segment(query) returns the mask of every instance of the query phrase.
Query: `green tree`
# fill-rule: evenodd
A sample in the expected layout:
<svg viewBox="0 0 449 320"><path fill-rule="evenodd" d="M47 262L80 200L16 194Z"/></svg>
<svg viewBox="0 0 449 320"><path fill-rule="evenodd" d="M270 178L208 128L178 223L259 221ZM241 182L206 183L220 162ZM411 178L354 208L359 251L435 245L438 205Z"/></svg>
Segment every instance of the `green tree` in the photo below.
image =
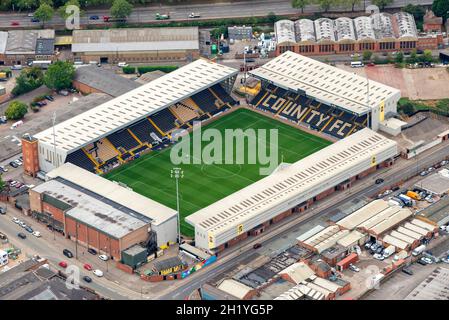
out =
<svg viewBox="0 0 449 320"><path fill-rule="evenodd" d="M48 67L48 69L44 77L44 83L48 88L58 90L69 88L71 87L73 79L75 75L75 69L73 65L68 61L57 61Z"/></svg>
<svg viewBox="0 0 449 320"><path fill-rule="evenodd" d="M5 188L6 184L3 180L1 174L0 177L0 191L1 191Z"/></svg>
<svg viewBox="0 0 449 320"><path fill-rule="evenodd" d="M19 0L15 1L15 7L19 9L20 10L30 10L36 8L37 4L38 3L34 0Z"/></svg>
<svg viewBox="0 0 449 320"><path fill-rule="evenodd" d="M14 101L10 103L5 111L5 115L7 119L11 120L15 120L22 119L25 115L27 113L28 109L26 104L20 101Z"/></svg>
<svg viewBox="0 0 449 320"><path fill-rule="evenodd" d="M447 0L434 0L432 4L432 11L438 16L443 17L444 21L449 18L449 1Z"/></svg>
<svg viewBox="0 0 449 320"><path fill-rule="evenodd" d="M365 50L363 53L363 60L365 61L369 61L371 58L373 53L371 52L373 51Z"/></svg>
<svg viewBox="0 0 449 320"><path fill-rule="evenodd" d="M415 110L415 109L412 103L408 102L404 103L405 104L400 105L400 109L404 114L408 115L412 114Z"/></svg>
<svg viewBox="0 0 449 320"><path fill-rule="evenodd" d="M332 6L337 4L337 0L313 0L313 2L319 6L324 12L327 12Z"/></svg>
<svg viewBox="0 0 449 320"><path fill-rule="evenodd" d="M23 70L20 75L16 78L16 82L15 86L12 91L13 95L17 96L21 94L29 92L39 87L43 84L43 75L42 70L36 67L31 67L33 68L28 68Z"/></svg>
<svg viewBox="0 0 449 320"><path fill-rule="evenodd" d="M398 52L396 55L395 60L396 63L402 63L404 59L404 54L402 52Z"/></svg>
<svg viewBox="0 0 449 320"><path fill-rule="evenodd" d="M423 63L424 62L433 62L434 60L433 56L432 55L432 51L427 49L428 50L424 50L424 52L422 56Z"/></svg>
<svg viewBox="0 0 449 320"><path fill-rule="evenodd" d="M61 17L61 18L65 19L67 18L69 14L66 13L66 8L70 5L77 6L75 7L81 8L79 0L69 0L62 6L57 9L58 13ZM80 12L80 16L84 14L84 13L81 9Z"/></svg>
<svg viewBox="0 0 449 320"><path fill-rule="evenodd" d="M131 14L134 6L125 0L114 0L113 4L110 11L112 16L117 19L125 19Z"/></svg>
<svg viewBox="0 0 449 320"><path fill-rule="evenodd" d="M405 12L409 13L413 15L415 20L418 21L422 21L425 14L425 10L422 6L418 5L408 4L408 5L402 8L401 10L404 12Z"/></svg>
<svg viewBox="0 0 449 320"><path fill-rule="evenodd" d="M308 5L309 5L311 1L309 0L292 0L292 7L294 8L301 9L301 13L304 13L304 8Z"/></svg>
<svg viewBox="0 0 449 320"><path fill-rule="evenodd" d="M37 18L41 21L42 21L43 26L46 24L44 23L50 21L53 17L54 13L54 9L49 5L45 3L44 3L39 6L39 8L35 11L34 16Z"/></svg>
<svg viewBox="0 0 449 320"><path fill-rule="evenodd" d="M344 6L345 7L351 7L352 12L353 11L355 10L355 6L360 4L361 2L361 0L339 0L340 4Z"/></svg>
<svg viewBox="0 0 449 320"><path fill-rule="evenodd" d="M277 16L274 14L276 13L270 12L267 15L267 17L271 24L274 24L277 20Z"/></svg>
<svg viewBox="0 0 449 320"><path fill-rule="evenodd" d="M393 0L373 0L372 2L373 4L378 6L379 7L383 10L386 6L393 3Z"/></svg>

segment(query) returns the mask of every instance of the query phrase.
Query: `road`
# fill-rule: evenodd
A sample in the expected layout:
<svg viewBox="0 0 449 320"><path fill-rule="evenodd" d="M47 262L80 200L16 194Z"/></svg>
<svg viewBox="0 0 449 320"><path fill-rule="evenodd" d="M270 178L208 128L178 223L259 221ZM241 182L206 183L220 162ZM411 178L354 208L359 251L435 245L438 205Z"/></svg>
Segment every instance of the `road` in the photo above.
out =
<svg viewBox="0 0 449 320"><path fill-rule="evenodd" d="M199 272L193 274L187 278L172 285L166 293L161 294L158 298L163 300L170 299L183 299L189 295L193 290L199 289L202 285L218 275L234 268L240 263L247 258L252 249L253 244L257 241L265 247L288 234L295 231L299 225L304 224L324 216L332 216L338 208L344 206L358 198L367 198L376 195L387 186L392 185L409 177L415 176L419 172L428 167L437 163L446 158L449 154L449 143L445 143L420 155L417 160L409 160L399 159L393 167L385 169L373 177L369 177L362 180L360 184L352 187L350 193L337 193L317 205L321 208L304 218L308 214L301 216L293 216L285 222L278 224L274 230L269 230L261 236L256 238L251 237L234 248L230 248L215 264L203 269ZM373 184L373 180L380 177L384 179L384 183L380 185ZM414 162L417 161L418 165Z"/></svg>
<svg viewBox="0 0 449 320"><path fill-rule="evenodd" d="M210 20L214 19L223 18L265 16L272 11L277 15L292 15L300 13L300 10L292 8L290 0L260 0L258 1L240 1L219 3L203 4L181 5L159 5L155 4L144 7L135 8L128 21L132 23L156 22L155 15L157 12L170 15L170 21L176 21L189 20L188 16L192 11L201 15L200 19ZM15 21L19 22L19 27L41 26L41 23L32 23L26 13L4 13L0 15L0 27L12 27L10 22ZM102 16L110 14L108 10L86 10L84 15L80 21L82 25L89 24L102 24L102 21L96 20L89 20L90 16L95 15ZM432 4L432 0L396 0L387 8L399 8L409 4L415 4L428 5ZM45 24L46 27L57 26L62 26L64 22L56 13L54 18ZM305 8L304 13L310 13L321 12L317 5L310 5ZM370 1L362 2L361 5L355 6L355 10L363 11L365 6L370 5ZM341 8L335 8L334 11L344 11L349 9Z"/></svg>
<svg viewBox="0 0 449 320"><path fill-rule="evenodd" d="M126 295L121 293L126 292L125 288L119 286L113 282L103 278L96 278L92 273L83 269L83 265L80 261L73 259L69 259L62 254L61 242L58 235L54 241L52 234L41 225L35 229L41 232L43 238L36 238L12 221L12 215L14 214L20 219L25 220L23 216L13 212L15 208L8 207L8 214L0 216L0 230L8 236L10 243L21 249L25 253L31 256L36 254L43 258L46 258L53 270L64 270L57 265L61 261L65 261L72 265L76 265L81 269L80 276L89 275L93 280L89 285L81 281L80 285L86 286L94 290L102 296L114 300L123 300L130 299L131 294L134 298L137 296L135 292L130 292ZM27 238L23 240L16 235L20 232L27 233ZM25 222L33 227L39 224L33 223L31 219L27 219Z"/></svg>

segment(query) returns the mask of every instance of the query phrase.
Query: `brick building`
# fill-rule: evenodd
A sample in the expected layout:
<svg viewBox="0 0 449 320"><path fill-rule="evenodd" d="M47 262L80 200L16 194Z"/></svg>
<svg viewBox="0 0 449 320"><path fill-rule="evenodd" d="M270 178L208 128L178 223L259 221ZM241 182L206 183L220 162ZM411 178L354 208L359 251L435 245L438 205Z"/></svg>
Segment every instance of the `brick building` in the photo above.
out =
<svg viewBox="0 0 449 320"><path fill-rule="evenodd" d="M442 31L443 19L442 17L437 17L432 10L426 10L426 12L423 18L423 30L426 32L440 32Z"/></svg>

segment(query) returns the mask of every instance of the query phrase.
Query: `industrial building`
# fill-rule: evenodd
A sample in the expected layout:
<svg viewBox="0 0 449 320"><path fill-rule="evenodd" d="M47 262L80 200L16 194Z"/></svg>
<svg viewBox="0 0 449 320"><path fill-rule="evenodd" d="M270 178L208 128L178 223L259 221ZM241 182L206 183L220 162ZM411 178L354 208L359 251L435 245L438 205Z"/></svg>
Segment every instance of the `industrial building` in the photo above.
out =
<svg viewBox="0 0 449 320"><path fill-rule="evenodd" d="M55 30L45 29L40 30L11 30L6 32L0 31L0 65L26 65L36 60L49 60L53 61L55 58L54 44L55 34Z"/></svg>
<svg viewBox="0 0 449 320"><path fill-rule="evenodd" d="M72 86L84 94L99 93L104 93L109 95L114 98L133 90L140 86L141 84L137 82L121 76L110 70L98 67L98 66L87 65L85 66L81 66L76 69L75 76L72 82Z"/></svg>
<svg viewBox="0 0 449 320"><path fill-rule="evenodd" d="M96 175L70 163L67 163L47 174L48 181L30 190L30 205L32 212L42 220L46 218L51 225L58 224L62 226L66 237L73 240L78 244L107 254L116 260L120 260L123 251L139 243L147 243L149 250L177 240L177 228L176 211L169 208L136 193L125 187Z"/></svg>
<svg viewBox="0 0 449 320"><path fill-rule="evenodd" d="M288 51L256 69L249 72L250 75L262 81L263 90L250 102L257 107L275 113L280 117L301 123L314 129L340 139L363 127L368 127L376 131L385 128L387 120L397 113L397 104L401 96L400 90L385 85L374 81L369 81L365 78L296 53ZM291 104L286 98L291 92L300 96ZM282 89L274 92L269 90L272 85Z"/></svg>
<svg viewBox="0 0 449 320"><path fill-rule="evenodd" d="M238 40L251 40L253 37L253 31L251 26L231 26L233 27L228 27L228 38L233 41Z"/></svg>
<svg viewBox="0 0 449 320"><path fill-rule="evenodd" d="M179 61L193 61L199 57L199 34L198 27L189 27L185 28L165 28L119 29L93 30L73 30L72 49L75 61L80 61L87 63L93 61L101 63L116 63L124 61L130 63L156 62Z"/></svg>
<svg viewBox="0 0 449 320"><path fill-rule="evenodd" d="M410 51L414 49L436 49L443 39L441 34L420 35L417 30L414 18L410 13L399 12L394 14L384 13L375 13L370 16L362 16L354 18L342 17L334 20L327 18L320 18L316 20L300 19L296 21L284 20L277 21L274 26L276 38L276 54L279 55L287 51L291 51L307 55L332 54L362 52L367 50L375 52L382 51Z"/></svg>
<svg viewBox="0 0 449 320"><path fill-rule="evenodd" d="M253 229L264 228L291 214L301 212L308 208L315 202L338 190L344 190L354 181L379 168L391 165L397 153L397 143L365 128L344 139L337 142L262 179L187 217L186 221L195 228L195 246L212 251L219 251L247 237Z"/></svg>
<svg viewBox="0 0 449 320"><path fill-rule="evenodd" d="M433 173L416 183L414 186L425 191L430 194L438 196L442 196L449 192L449 169L444 168Z"/></svg>

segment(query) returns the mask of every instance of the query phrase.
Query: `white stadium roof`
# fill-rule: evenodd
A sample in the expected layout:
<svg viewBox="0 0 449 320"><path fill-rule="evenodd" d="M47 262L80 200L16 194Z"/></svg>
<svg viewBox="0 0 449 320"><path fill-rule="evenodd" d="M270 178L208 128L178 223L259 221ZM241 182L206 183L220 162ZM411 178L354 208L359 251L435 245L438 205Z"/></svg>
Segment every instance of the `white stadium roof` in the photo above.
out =
<svg viewBox="0 0 449 320"><path fill-rule="evenodd" d="M341 108L357 114L365 114L377 107L383 102L400 92L399 90L371 80L369 82L369 109L367 106L367 79L352 73L329 65L293 52L288 51L279 56L260 67L248 73L260 79L264 79L272 82L276 85L295 91L304 91L307 95L319 100L335 105Z"/></svg>
<svg viewBox="0 0 449 320"><path fill-rule="evenodd" d="M235 69L203 59L199 59L193 62L129 92L59 124L55 125L56 135L56 148L67 154L112 133L156 112L172 105L238 73ZM53 132L51 128L34 135L38 140L53 147Z"/></svg>
<svg viewBox="0 0 449 320"><path fill-rule="evenodd" d="M319 189L323 191L334 183L339 183L354 175L354 170L360 170L360 166L366 170L366 164L371 162L373 158L377 158L378 163L394 156L397 152L397 143L386 138L369 129L365 128L344 139L337 142L281 170L276 171L270 175L223 199L187 217L186 221L192 225L206 231L210 234L223 234L227 231L232 230L238 226L245 223L244 229L249 230L254 227L257 219L263 219L264 215L278 207L292 202L292 207L316 195L312 193Z"/></svg>

